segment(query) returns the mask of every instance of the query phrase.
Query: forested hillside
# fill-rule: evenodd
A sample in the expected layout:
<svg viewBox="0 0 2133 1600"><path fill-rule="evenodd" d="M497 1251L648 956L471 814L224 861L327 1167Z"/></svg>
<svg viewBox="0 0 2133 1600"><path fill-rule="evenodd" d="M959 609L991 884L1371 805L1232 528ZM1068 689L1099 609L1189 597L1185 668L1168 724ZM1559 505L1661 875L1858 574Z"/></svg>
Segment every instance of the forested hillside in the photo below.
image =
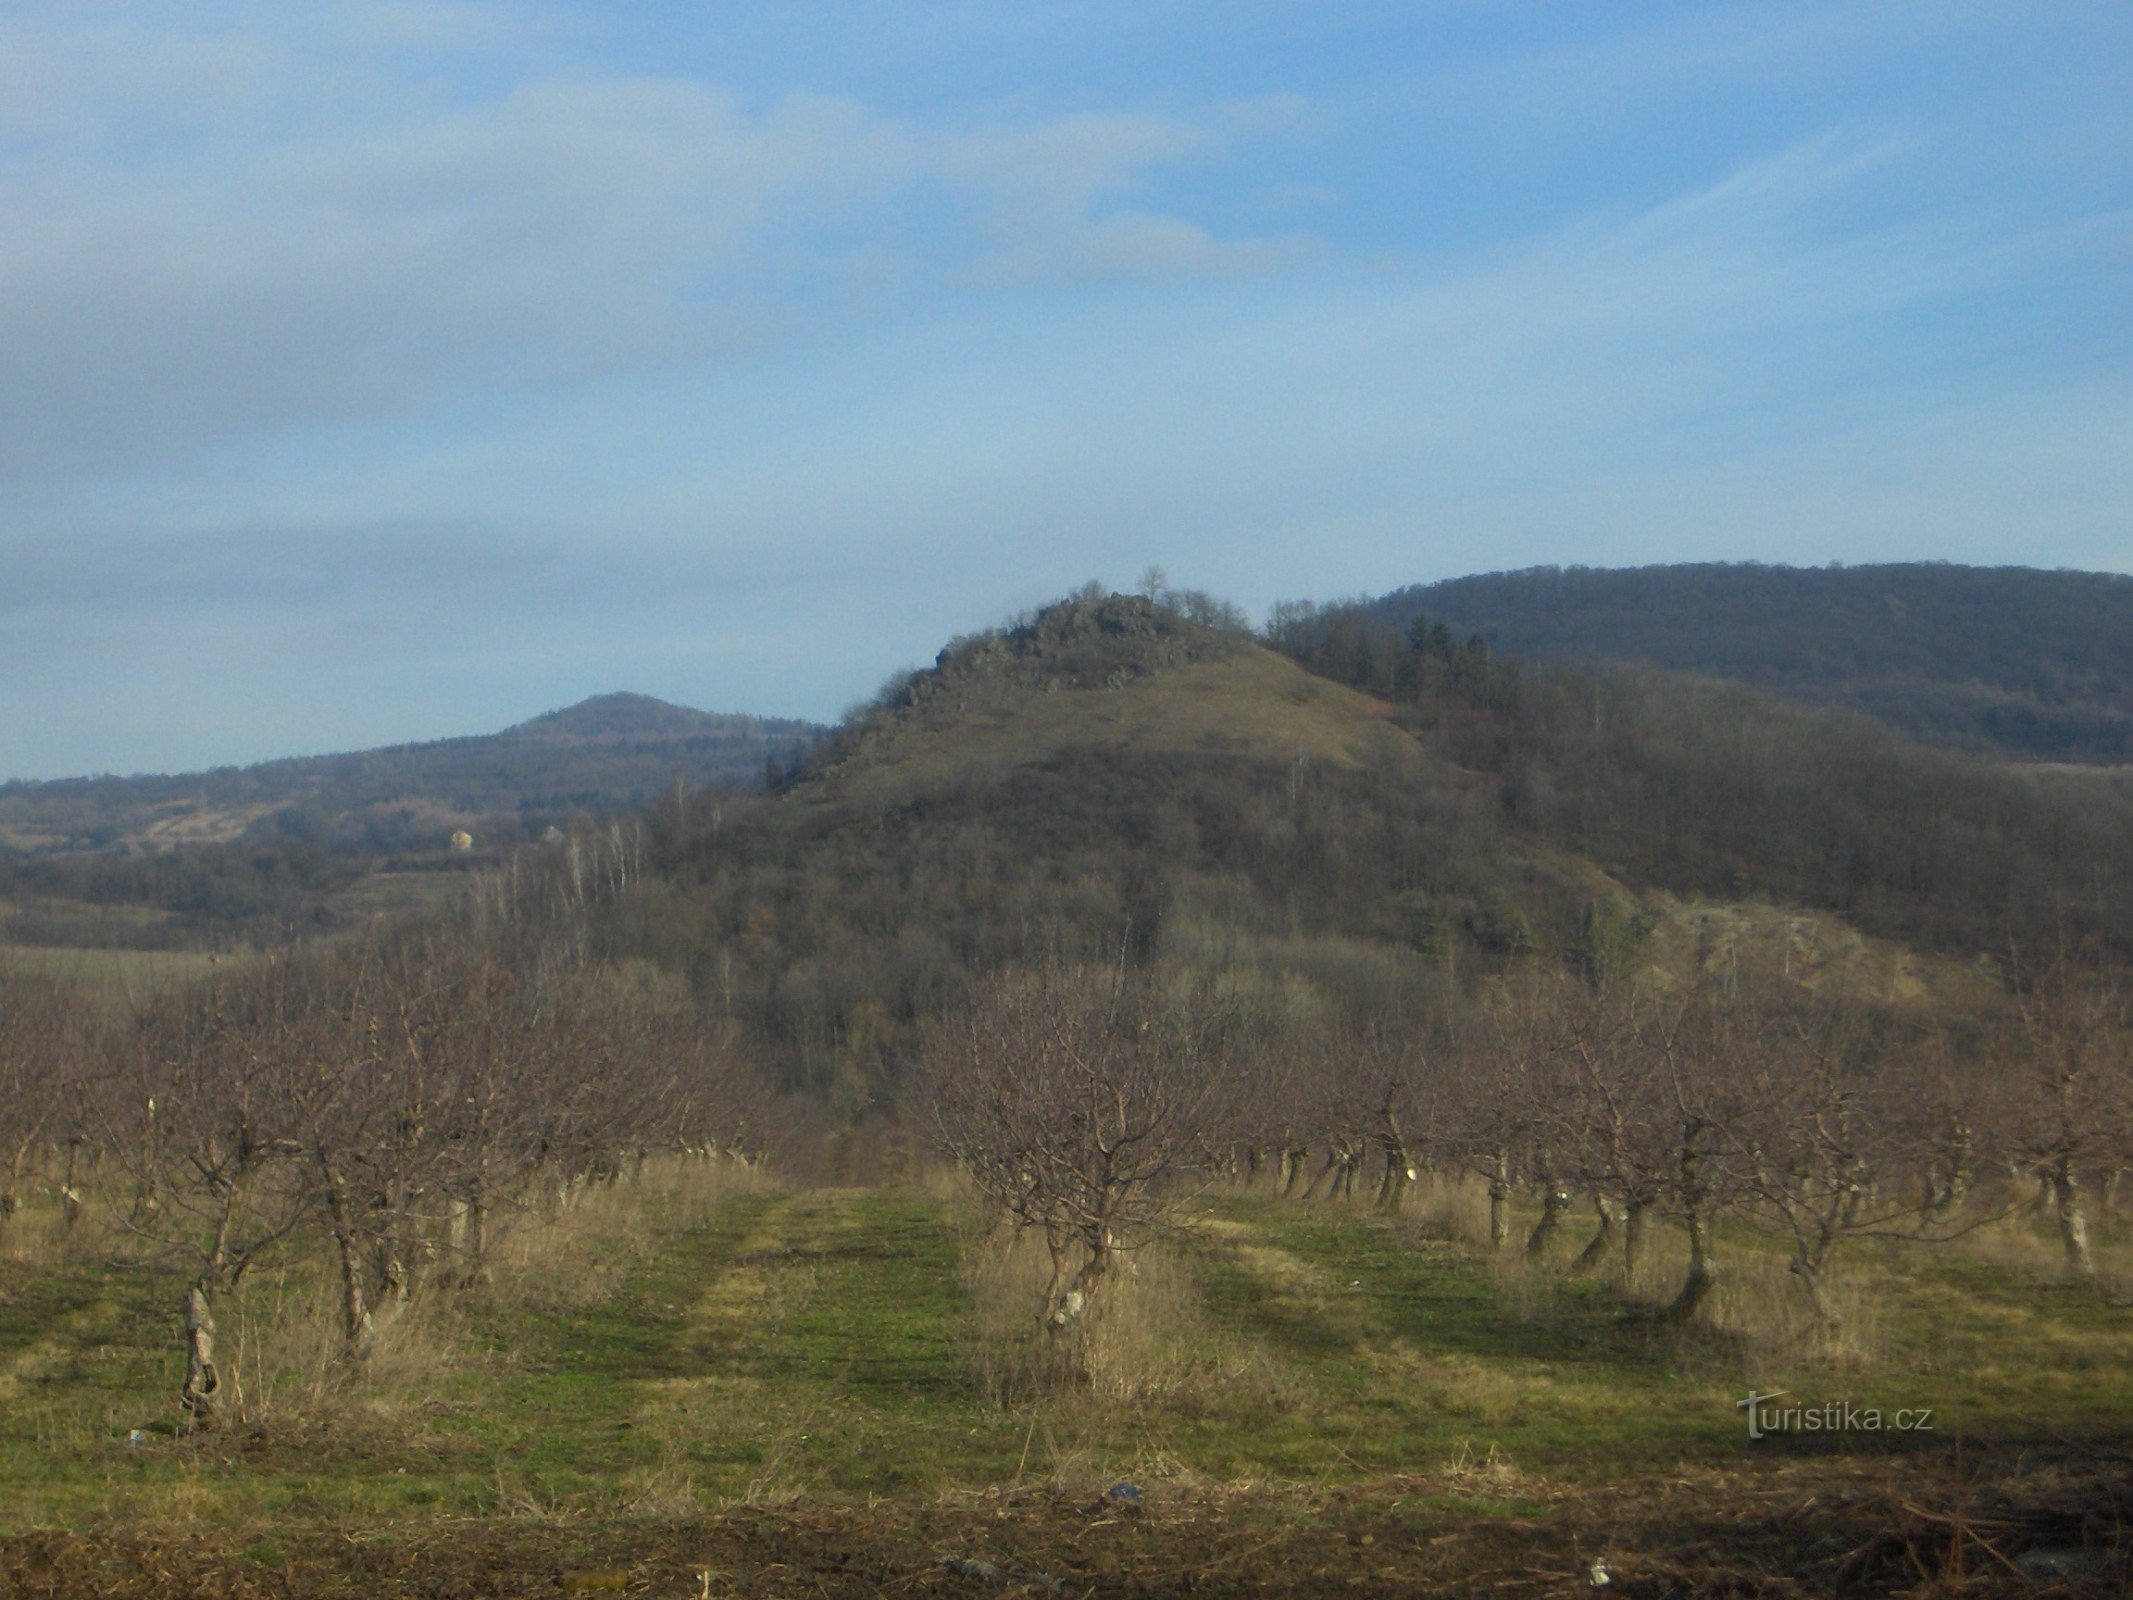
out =
<svg viewBox="0 0 2133 1600"><path fill-rule="evenodd" d="M2065 937L2133 944L2122 888L2133 879L2133 803L2116 783L2023 772L1913 745L1862 717L1805 710L1751 691L1648 672L1531 670L1427 631L1416 645L1358 611L1292 611L1266 644L1134 597L1067 601L1005 630L960 641L833 737L778 794L655 816L656 881L616 903L605 931L612 951L685 969L706 1002L741 1025L786 1077L856 1105L897 1079L919 1024L960 1006L986 972L1064 958L1214 976L1264 1007L1326 1015L1377 1014L1536 959L1605 979L1669 949L1700 961L1686 906L1740 903L1808 916L1789 937L1810 967L1859 931L1959 963Z"/></svg>
<svg viewBox="0 0 2133 1600"><path fill-rule="evenodd" d="M1616 570L1550 567L1469 577L1400 589L1370 604L1371 613L1403 632L1419 617L1443 624L1460 638L1478 635L1498 652L1536 659L1622 659L1737 680L1799 700L1865 712L1921 741L2021 759L2109 764L2133 763L2133 578L2113 574L1933 564L1802 569L1754 564L1687 564Z"/></svg>

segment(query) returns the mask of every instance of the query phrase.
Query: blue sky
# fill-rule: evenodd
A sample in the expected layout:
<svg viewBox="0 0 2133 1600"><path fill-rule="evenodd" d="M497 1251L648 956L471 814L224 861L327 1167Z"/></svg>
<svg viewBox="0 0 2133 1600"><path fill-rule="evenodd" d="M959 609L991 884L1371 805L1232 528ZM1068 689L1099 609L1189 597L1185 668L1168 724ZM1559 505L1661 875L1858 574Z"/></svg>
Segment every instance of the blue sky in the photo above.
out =
<svg viewBox="0 0 2133 1600"><path fill-rule="evenodd" d="M369 4L207 4L25 4L0 10L0 777L172 769L492 729L595 692L626 687L709 708L828 717L946 639L1094 577L1125 587L1150 563L1253 608L1542 562L1947 560L2133 570L2133 7L2114 4L1275 3Z"/></svg>

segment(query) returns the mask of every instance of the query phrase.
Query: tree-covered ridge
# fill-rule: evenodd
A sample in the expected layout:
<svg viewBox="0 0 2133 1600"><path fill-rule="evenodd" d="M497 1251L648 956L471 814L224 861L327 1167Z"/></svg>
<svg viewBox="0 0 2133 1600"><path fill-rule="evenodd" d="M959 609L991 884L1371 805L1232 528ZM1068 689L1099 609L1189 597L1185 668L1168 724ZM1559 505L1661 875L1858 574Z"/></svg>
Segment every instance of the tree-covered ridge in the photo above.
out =
<svg viewBox="0 0 2133 1600"><path fill-rule="evenodd" d="M1626 659L1741 681L1797 699L1865 712L1925 742L2018 758L2113 764L2133 762L2133 578L2110 574L1932 563L1803 569L1755 564L1688 564L1614 570L1545 567L1401 588L1370 603L1371 612L1400 631L1423 616L1464 638L1477 635L1499 652L1535 659Z"/></svg>
<svg viewBox="0 0 2133 1600"><path fill-rule="evenodd" d="M1986 954L2060 929L2133 948L2133 787L2114 775L2024 769L1920 744L1858 713L1797 705L1750 687L1623 663L1531 666L1423 617L1398 634L1368 607L1288 608L1276 622L1272 641L1309 667L1387 699L1438 754L1491 780L1504 821L1641 886L1728 900L1748 897L1833 911L1865 930L1944 950Z"/></svg>
<svg viewBox="0 0 2133 1600"><path fill-rule="evenodd" d="M942 663L860 713L775 794L661 808L652 819L649 887L617 907L603 932L611 950L673 967L785 1077L857 1106L899 1079L928 1020L964 1005L993 972L1059 960L1213 977L1283 1013L1361 1015L1535 964L1603 977L1708 942L1684 906L1737 906L1746 922L1796 920L1771 946L1788 972L1852 929L1951 965L2066 935L2133 947L2122 886L2133 881L2133 803L2114 781L2034 771L1919 747L1864 717L1797 706L1743 687L1641 669L1527 668L1431 627L1407 639L1356 610L1291 610L1262 640L1158 614L1141 598L1077 598L995 638L951 647ZM1177 658L1139 671L1152 650Z"/></svg>
<svg viewBox="0 0 2133 1600"><path fill-rule="evenodd" d="M602 812L639 807L678 780L694 786L745 787L759 783L769 762L784 765L821 730L801 721L696 711L640 695L611 693L529 720L502 732L173 776L100 777L0 785L0 849L41 853L132 848L152 852L166 847L296 837L342 852L438 847L460 826L508 838L574 811Z"/></svg>

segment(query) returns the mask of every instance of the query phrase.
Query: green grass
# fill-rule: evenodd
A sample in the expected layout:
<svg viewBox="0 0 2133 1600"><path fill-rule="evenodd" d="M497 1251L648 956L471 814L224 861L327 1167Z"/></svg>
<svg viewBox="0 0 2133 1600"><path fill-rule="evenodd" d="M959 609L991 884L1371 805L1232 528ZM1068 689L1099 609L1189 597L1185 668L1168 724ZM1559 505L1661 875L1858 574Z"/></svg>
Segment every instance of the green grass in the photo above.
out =
<svg viewBox="0 0 2133 1600"><path fill-rule="evenodd" d="M19 972L59 978L119 994L148 994L202 978L222 964L238 958L199 951L16 945L0 944L0 964Z"/></svg>
<svg viewBox="0 0 2133 1600"><path fill-rule="evenodd" d="M1870 1265L1885 1289L1879 1353L1868 1367L1836 1370L1717 1333L1685 1337L1627 1318L1613 1290L1498 1270L1470 1249L1342 1207L1230 1195L1200 1205L1172 1249L1204 1359L1178 1383L1124 1406L1069 1392L1014 1406L991 1402L977 1374L981 1316L959 1265L972 1240L954 1202L917 1189L763 1189L686 1205L667 1192L613 1195L607 1232L561 1247L531 1236L514 1275L492 1292L458 1296L365 1386L308 1386L299 1357L272 1344L273 1309L305 1304L322 1287L306 1258L264 1276L222 1316L225 1353L261 1415L216 1436L174 1438L177 1283L168 1273L101 1260L0 1264L0 1532L128 1519L206 1519L259 1533L287 1523L379 1523L591 1513L670 1517L803 1495L855 1503L880 1494L919 1500L1007 1483L1171 1474L1202 1482L1374 1483L1395 1475L1430 1477L1459 1503L1517 1516L1534 1481L1604 1482L1633 1471L1751 1459L1733 1399L1749 1385L1871 1405L1932 1405L1973 1435L2068 1430L2133 1412L2133 1327L2102 1294L1956 1255L1893 1255ZM590 1286L541 1282L539 1266L589 1261Z"/></svg>
<svg viewBox="0 0 2133 1600"><path fill-rule="evenodd" d="M1461 1246L1375 1226L1343 1207L1231 1201L1200 1237L1199 1266L1207 1300L1221 1320L1246 1329L1279 1352L1287 1378L1308 1396L1284 1429L1258 1429L1248 1440L1267 1471L1294 1475L1327 1471L1342 1458L1362 1470L1413 1471L1435 1466L1465 1447L1551 1468L1591 1468L1660 1448L1676 1456L1731 1445L1739 1433L1728 1404L1740 1387L1667 1335L1625 1324L1614 1300L1597 1292L1570 1296L1543 1317L1518 1314L1485 1264Z"/></svg>

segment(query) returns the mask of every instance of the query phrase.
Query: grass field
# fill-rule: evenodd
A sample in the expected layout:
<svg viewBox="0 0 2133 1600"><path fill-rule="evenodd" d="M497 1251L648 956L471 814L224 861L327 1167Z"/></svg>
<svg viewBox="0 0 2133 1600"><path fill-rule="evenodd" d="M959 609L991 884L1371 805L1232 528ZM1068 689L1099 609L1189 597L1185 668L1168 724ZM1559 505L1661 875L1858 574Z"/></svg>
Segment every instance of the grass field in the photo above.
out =
<svg viewBox="0 0 2133 1600"><path fill-rule="evenodd" d="M146 995L207 976L223 961L238 959L197 951L83 947L55 947L0 944L0 961L17 972L58 978L109 992L117 997Z"/></svg>
<svg viewBox="0 0 2133 1600"><path fill-rule="evenodd" d="M1783 1320L1757 1297L1784 1287L1741 1245L1736 1304L1714 1326L1682 1335L1630 1314L1619 1287L1492 1263L1439 1218L1391 1223L1351 1209L1228 1192L1204 1199L1123 1278L1108 1322L1089 1331L1088 1383L1016 1386L1042 1345L1012 1262L947 1185L797 1190L676 1170L606 1192L557 1225L523 1224L493 1287L437 1297L388 1331L366 1380L341 1378L329 1354L323 1289L300 1260L260 1278L224 1313L223 1346L241 1397L225 1430L177 1437L176 1282L107 1236L55 1243L28 1217L0 1271L0 1593L559 1593L573 1586L661 1593L1173 1592L1312 1593L1318 1584L1392 1592L1585 1593L1592 1560L1611 1561L1615 1593L1719 1557L1782 1568L1794 1537L1832 1562L1872 1545L1887 1507L1974 1504L1979 1529L2097 1486L2133 1413L2133 1316L2104 1289L2060 1285L2007 1239L1998 1250L1865 1261L1855 1291L1878 1307L1872 1325L1835 1350L1745 1326ZM1751 1387L1862 1408L1932 1408L1930 1430L1749 1438L1734 1400ZM2016 1530L1993 1547L2009 1571L2035 1539ZM1807 1503L1792 1534L1752 1530ZM1102 1497L1118 1481L1136 1486L1138 1507Z"/></svg>

